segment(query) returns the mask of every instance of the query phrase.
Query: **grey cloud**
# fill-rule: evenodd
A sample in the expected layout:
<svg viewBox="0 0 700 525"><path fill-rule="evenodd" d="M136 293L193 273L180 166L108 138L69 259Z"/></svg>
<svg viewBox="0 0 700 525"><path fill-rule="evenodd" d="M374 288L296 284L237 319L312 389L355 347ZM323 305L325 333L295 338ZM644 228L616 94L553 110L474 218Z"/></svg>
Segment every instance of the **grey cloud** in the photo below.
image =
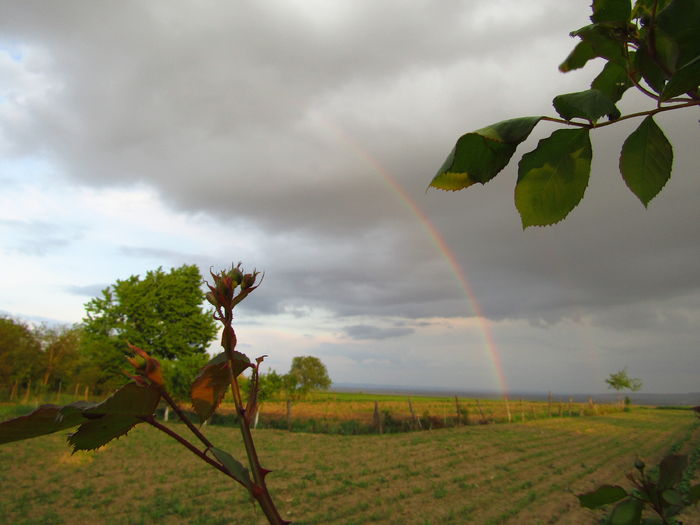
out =
<svg viewBox="0 0 700 525"><path fill-rule="evenodd" d="M101 296L103 290L112 285L108 284L90 284L88 285L76 285L68 286L64 287L65 290L72 294L84 296L89 297L97 297Z"/></svg>
<svg viewBox="0 0 700 525"><path fill-rule="evenodd" d="M12 244L7 245L7 249L16 251L23 254L37 257L45 255L50 252L67 246L80 235L76 232L66 232L62 226L40 221L28 221L8 220L4 219L0 221L0 229L3 228L12 233L11 238L17 240Z"/></svg>
<svg viewBox="0 0 700 525"><path fill-rule="evenodd" d="M413 328L401 327L393 327L387 328L364 324L354 325L345 327L344 331L350 338L358 340L378 340L403 336L408 335L414 332Z"/></svg>

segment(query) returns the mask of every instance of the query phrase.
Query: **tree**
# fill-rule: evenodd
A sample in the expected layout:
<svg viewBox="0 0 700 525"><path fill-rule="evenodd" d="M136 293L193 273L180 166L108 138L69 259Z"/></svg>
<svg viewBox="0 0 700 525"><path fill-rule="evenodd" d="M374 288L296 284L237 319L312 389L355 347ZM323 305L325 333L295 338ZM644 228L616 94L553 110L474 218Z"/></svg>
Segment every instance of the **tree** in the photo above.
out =
<svg viewBox="0 0 700 525"><path fill-rule="evenodd" d="M633 9L630 0L593 0L591 23L570 34L580 40L558 69L563 72L579 69L596 57L607 62L587 90L559 95L553 99L553 105L560 118L545 116L528 116L500 122L461 136L429 186L454 191L490 181L508 164L518 145L526 139L539 122L547 120L570 127L554 131L549 138L541 140L533 151L525 154L519 163L514 202L520 214L523 227L554 224L564 219L583 197L588 183L592 157L589 131L631 118L646 117L622 145L619 167L624 182L646 207L670 179L673 157L673 147L653 118L657 113L700 106L700 36L700 3L696 0L637 0ZM626 91L633 87L652 100L653 107L648 110L623 116L616 105Z"/></svg>
<svg viewBox="0 0 700 525"><path fill-rule="evenodd" d="M28 388L33 380L38 379L41 371L41 362L42 356L40 342L30 327L26 324L8 317L0 317L0 384L10 387L10 398L14 398L20 387Z"/></svg>
<svg viewBox="0 0 700 525"><path fill-rule="evenodd" d="M292 363L290 370L286 375L284 381L288 392L304 395L314 390L327 390L332 383L327 371L326 367L319 358L311 356L302 356L300 357L294 357Z"/></svg>
<svg viewBox="0 0 700 525"><path fill-rule="evenodd" d="M73 379L79 366L80 358L80 349L82 329L78 326L70 327L49 327L43 326L36 330L42 346L42 357L41 361L42 373L41 383L44 388L53 388L58 381L65 387L68 382Z"/></svg>
<svg viewBox="0 0 700 525"><path fill-rule="evenodd" d="M630 378L627 373L627 368L624 369L612 374L605 380L608 385L608 388L614 389L619 392L623 390L628 390L634 392L639 391L642 387L642 381L638 378Z"/></svg>
<svg viewBox="0 0 700 525"><path fill-rule="evenodd" d="M86 315L84 319L85 341L86 350L94 361L99 364L103 374L102 383L119 374L124 365L124 351L129 343L141 347L149 348L156 357L168 360L182 359L195 355L204 355L209 344L216 334L216 327L210 311L203 309L204 294L201 288L202 278L196 265L184 265L165 273L161 268L148 272L142 280L139 276L132 276L125 280L120 280L102 291L102 295L86 303Z"/></svg>

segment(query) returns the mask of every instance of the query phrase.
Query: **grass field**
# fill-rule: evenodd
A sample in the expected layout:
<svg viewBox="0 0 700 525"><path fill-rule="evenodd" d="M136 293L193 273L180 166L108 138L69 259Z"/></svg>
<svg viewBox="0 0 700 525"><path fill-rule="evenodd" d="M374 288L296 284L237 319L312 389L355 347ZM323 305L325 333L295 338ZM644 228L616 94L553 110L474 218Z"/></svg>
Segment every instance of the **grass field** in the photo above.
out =
<svg viewBox="0 0 700 525"><path fill-rule="evenodd" d="M350 436L296 433L273 430L255 431L263 465L274 470L267 480L283 515L300 524L439 524L448 523L501 524L594 523L596 513L580 508L574 495L605 482L625 484L624 474L638 455L651 464L672 449L685 452L697 449L700 426L691 411L635 408L631 411L588 417L538 419L515 424L481 425L399 434ZM0 446L0 524L136 524L140 523L247 524L265 523L264 517L254 509L242 489L229 483L224 476L203 464L166 436L141 424L128 435L95 452L70 454L63 433ZM209 426L206 431L214 443L243 458L236 428ZM695 509L686 523L700 523L700 516ZM170 423L182 433L186 432L181 423Z"/></svg>

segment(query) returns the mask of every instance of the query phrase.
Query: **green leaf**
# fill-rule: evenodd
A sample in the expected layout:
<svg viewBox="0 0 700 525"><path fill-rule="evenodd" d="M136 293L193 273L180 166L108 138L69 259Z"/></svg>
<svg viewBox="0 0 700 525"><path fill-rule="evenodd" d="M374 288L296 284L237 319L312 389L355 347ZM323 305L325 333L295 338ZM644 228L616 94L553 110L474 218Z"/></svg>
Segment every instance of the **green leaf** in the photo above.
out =
<svg viewBox="0 0 700 525"><path fill-rule="evenodd" d="M670 0L636 0L634 8L631 17L634 19L646 19L651 18L655 3L656 5L657 13L664 9Z"/></svg>
<svg viewBox="0 0 700 525"><path fill-rule="evenodd" d="M440 189L453 191L463 189L476 183L484 184L497 175L509 162L518 145L527 138L536 124L540 121L542 117L536 116L506 120L464 135L458 139L457 143L431 182L430 186Z"/></svg>
<svg viewBox="0 0 700 525"><path fill-rule="evenodd" d="M192 384L190 393L193 407L203 424L214 412L224 397L226 391L230 384L229 361L224 351L210 360L202 369ZM250 361L244 354L234 351L234 374L237 376L250 366Z"/></svg>
<svg viewBox="0 0 700 525"><path fill-rule="evenodd" d="M35 437L56 432L61 430L79 425L85 421L80 408L83 402L77 402L81 405L75 404L68 405L63 407L51 404L42 405L29 414L1 422L0 427L0 443L6 443Z"/></svg>
<svg viewBox="0 0 700 525"><path fill-rule="evenodd" d="M89 420L83 422L75 433L71 434L68 438L68 442L73 446L74 452L78 450L90 450L98 448L112 440L126 434L131 428L143 420L139 418L152 415L156 408L160 399L160 391L154 386L140 386L135 383L128 383L114 393L104 401L83 411L83 416Z"/></svg>
<svg viewBox="0 0 700 525"><path fill-rule="evenodd" d="M559 70L564 73L569 72L569 71L582 68L588 61L598 56L594 50L593 46L589 42L581 41L574 48L564 61L559 66Z"/></svg>
<svg viewBox="0 0 700 525"><path fill-rule="evenodd" d="M665 101L681 94L689 92L697 92L700 81L700 54L675 72L666 85L661 95L661 100Z"/></svg>
<svg viewBox="0 0 700 525"><path fill-rule="evenodd" d="M663 91L665 83L668 77L662 68L652 58L646 46L642 46L637 51L635 57L635 64L642 77L645 81L655 92L660 94Z"/></svg>
<svg viewBox="0 0 700 525"><path fill-rule="evenodd" d="M620 158L619 169L626 184L645 206L659 193L669 179L671 174L673 159L673 151L670 143L651 116L647 116L637 129L627 138L623 145Z"/></svg>
<svg viewBox="0 0 700 525"><path fill-rule="evenodd" d="M619 486L606 484L599 487L594 491L578 495L581 506L592 509L595 509L618 501L628 496L628 494L625 489Z"/></svg>
<svg viewBox="0 0 700 525"><path fill-rule="evenodd" d="M633 84L628 75L626 68L612 62L607 62L600 74L595 78L591 84L591 88L601 92L613 103L619 101L626 90L630 88Z"/></svg>
<svg viewBox="0 0 700 525"><path fill-rule="evenodd" d="M625 38L621 37L618 30L613 27L597 24L592 24L572 32L570 36L577 36L584 42L590 46L590 52L593 56L589 58L601 57L616 63L624 67L627 61L625 54ZM563 63L559 66L559 70L563 72L573 70L589 52L582 48L575 57L571 56L575 53L571 53ZM582 67L582 64L577 67Z"/></svg>
<svg viewBox="0 0 700 525"><path fill-rule="evenodd" d="M234 458L227 452L218 448L212 447L210 449L215 456L226 468L233 477L239 481L250 490L252 489L252 482L250 478L248 469L243 466L243 464Z"/></svg>
<svg viewBox="0 0 700 525"><path fill-rule="evenodd" d="M662 496L665 501L671 505L683 505L683 495L679 492L675 490L671 489L666 489L668 490L663 491Z"/></svg>
<svg viewBox="0 0 700 525"><path fill-rule="evenodd" d="M104 401L90 408L84 410L85 416L96 415L117 415L140 416L147 416L152 415L156 408L160 399L160 393L157 388L150 386L141 386L132 382L123 386Z"/></svg>
<svg viewBox="0 0 700 525"><path fill-rule="evenodd" d="M68 443L73 446L73 451L97 449L112 440L126 434L134 426L142 421L138 418L133 416L119 415L105 415L81 424L77 431L68 437Z"/></svg>
<svg viewBox="0 0 700 525"><path fill-rule="evenodd" d="M659 477L658 486L661 491L672 488L682 480L683 474L688 462L687 456L683 455L669 455L664 457L659 464Z"/></svg>
<svg viewBox="0 0 700 525"><path fill-rule="evenodd" d="M554 224L564 219L583 197L589 178L592 153L588 128L557 130L549 137L540 141L536 149L524 155L519 164L518 179L515 191L515 204L520 213L523 227Z"/></svg>
<svg viewBox="0 0 700 525"><path fill-rule="evenodd" d="M677 54L677 58L672 65L672 71L688 63L700 54L700 12L700 3L696 0L672 0L665 8L658 13L657 19L657 34L665 34L672 40ZM657 49L659 48L657 39Z"/></svg>
<svg viewBox="0 0 700 525"><path fill-rule="evenodd" d="M631 4L630 0L593 0L593 14L590 20L595 23L610 23L620 25L626 25L629 21L631 14Z"/></svg>
<svg viewBox="0 0 700 525"><path fill-rule="evenodd" d="M615 506L610 515L608 523L610 525L640 525L643 507L641 502L633 498L629 498L622 501Z"/></svg>
<svg viewBox="0 0 700 525"><path fill-rule="evenodd" d="M591 89L585 91L560 95L553 99L553 103L554 107L561 117L566 120L570 120L574 118L582 118L594 122L604 115L608 115L612 121L613 120L620 117L620 113L613 102L602 91L595 89Z"/></svg>
<svg viewBox="0 0 700 525"><path fill-rule="evenodd" d="M690 488L688 492L688 500L690 504L696 504L699 500L700 502L700 484L698 484L691 487Z"/></svg>

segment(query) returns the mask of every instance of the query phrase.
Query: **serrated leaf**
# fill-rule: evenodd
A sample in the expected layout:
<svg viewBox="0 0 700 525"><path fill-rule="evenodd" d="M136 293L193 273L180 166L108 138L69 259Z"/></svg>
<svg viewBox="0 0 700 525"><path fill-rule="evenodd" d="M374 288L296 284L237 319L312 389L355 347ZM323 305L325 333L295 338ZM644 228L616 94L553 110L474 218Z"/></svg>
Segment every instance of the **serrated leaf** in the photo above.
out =
<svg viewBox="0 0 700 525"><path fill-rule="evenodd" d="M610 525L639 525L641 521L643 506L641 502L633 498L629 498L622 501L613 508L607 523Z"/></svg>
<svg viewBox="0 0 700 525"><path fill-rule="evenodd" d="M0 443L6 443L40 436L76 426L85 421L80 408L76 408L75 404L67 405L63 407L51 404L44 404L29 414L0 422ZM72 407L63 414L61 412L69 407Z"/></svg>
<svg viewBox="0 0 700 525"><path fill-rule="evenodd" d="M252 482L250 478L248 469L243 466L243 464L234 458L226 451L213 447L209 448L215 456L226 468L232 476L243 484L250 490L252 489Z"/></svg>
<svg viewBox="0 0 700 525"><path fill-rule="evenodd" d="M610 101L614 103L620 100L625 91L634 85L629 78L626 68L612 62L607 62L600 74L595 78L591 84L591 89L597 90L603 93Z"/></svg>
<svg viewBox="0 0 700 525"><path fill-rule="evenodd" d="M229 362L225 352L222 352L210 360L202 369L192 384L190 393L193 407L202 423L209 419L223 399L227 389L230 385ZM250 366L250 361L244 354L234 351L234 374L237 376Z"/></svg>
<svg viewBox="0 0 700 525"><path fill-rule="evenodd" d="M682 94L689 92L697 92L700 81L700 56L698 56L676 71L665 86L661 95L661 100L665 101Z"/></svg>
<svg viewBox="0 0 700 525"><path fill-rule="evenodd" d="M690 488L688 492L688 499L690 504L696 504L699 500L700 502L700 484L698 484L691 487Z"/></svg>
<svg viewBox="0 0 700 525"><path fill-rule="evenodd" d="M68 443L73 446L73 451L97 449L112 440L126 434L134 426L142 421L138 418L133 416L123 415L105 415L81 424L76 432L68 436Z"/></svg>
<svg viewBox="0 0 700 525"><path fill-rule="evenodd" d="M557 130L549 137L540 141L536 149L524 155L519 164L518 179L515 191L515 203L521 217L523 228L534 225L551 225L564 219L575 206L579 203L585 192L589 178L592 153L588 128Z"/></svg>
<svg viewBox="0 0 700 525"><path fill-rule="evenodd" d="M673 487L682 480L684 470L687 466L688 462L687 456L683 455L669 455L664 457L659 464L659 479L658 484L659 490L664 491Z"/></svg>
<svg viewBox="0 0 700 525"><path fill-rule="evenodd" d="M592 22L597 23L608 23L620 25L624 25L628 23L631 15L631 2L628 0L594 0L592 5L593 11L591 18Z"/></svg>
<svg viewBox="0 0 700 525"><path fill-rule="evenodd" d="M621 486L605 484L590 492L578 495L577 496L582 507L594 509L616 502L628 496L628 493Z"/></svg>
<svg viewBox="0 0 700 525"><path fill-rule="evenodd" d="M90 408L85 409L84 413L88 415L114 415L145 416L152 415L156 408L160 399L160 393L157 388L150 386L141 386L132 382L125 385L116 391L104 401Z"/></svg>
<svg viewBox="0 0 700 525"><path fill-rule="evenodd" d="M670 143L651 116L647 116L637 129L627 138L623 145L620 158L619 169L626 184L645 206L659 193L671 176L673 157L673 151Z"/></svg>
<svg viewBox="0 0 700 525"><path fill-rule="evenodd" d="M463 189L477 183L485 184L501 171L509 162L518 145L528 137L534 127L542 117L536 116L506 120L466 134L459 138L456 145L429 185L438 189L454 191Z"/></svg>
<svg viewBox="0 0 700 525"><path fill-rule="evenodd" d="M553 105L555 109L563 119L568 120L575 118L582 118L594 122L604 115L610 115L612 120L619 117L620 113L613 102L602 91L595 89L590 89L585 91L565 94L557 96L553 100Z"/></svg>

